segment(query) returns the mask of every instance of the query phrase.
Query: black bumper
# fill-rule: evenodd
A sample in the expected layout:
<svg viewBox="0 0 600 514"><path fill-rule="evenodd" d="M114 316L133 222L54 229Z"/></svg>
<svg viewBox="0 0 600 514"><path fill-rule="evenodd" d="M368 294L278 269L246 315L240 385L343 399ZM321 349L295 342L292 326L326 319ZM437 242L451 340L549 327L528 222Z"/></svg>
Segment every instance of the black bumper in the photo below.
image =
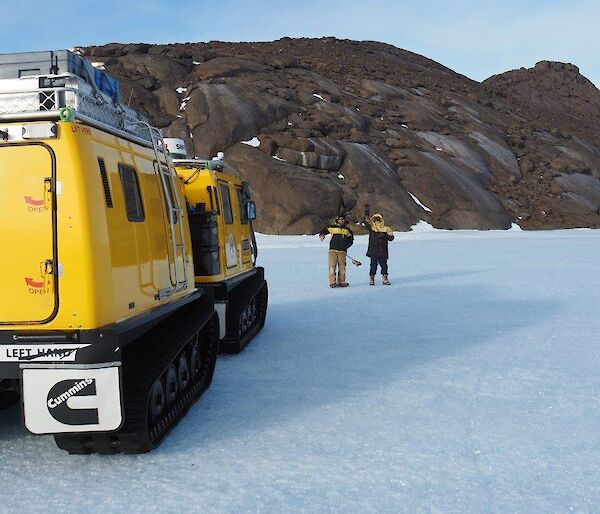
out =
<svg viewBox="0 0 600 514"><path fill-rule="evenodd" d="M176 301L161 306L122 322L95 329L85 330L48 331L9 330L0 331L0 380L21 378L20 370L22 365L35 364L58 364L91 365L121 362L123 349L129 344L135 341L182 307L194 301L201 301L206 304L207 309L214 308L214 296L212 290L200 290Z"/></svg>

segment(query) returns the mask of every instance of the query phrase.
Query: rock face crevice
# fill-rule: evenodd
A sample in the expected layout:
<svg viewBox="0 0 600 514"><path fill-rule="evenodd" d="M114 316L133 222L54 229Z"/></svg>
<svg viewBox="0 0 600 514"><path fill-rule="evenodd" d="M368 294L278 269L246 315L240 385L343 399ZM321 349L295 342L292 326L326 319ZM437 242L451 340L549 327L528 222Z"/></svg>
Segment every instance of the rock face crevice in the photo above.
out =
<svg viewBox="0 0 600 514"><path fill-rule="evenodd" d="M224 150L227 161L250 180L261 213L257 228L264 233L314 233L341 211L359 221L366 203L383 212L391 226L404 231L421 219L441 228L507 229L514 221L526 229L600 226L600 91L572 65L543 61L533 68L511 71L477 83L425 57L384 44L333 39L285 39L264 43L111 44L83 50L93 61L100 62L122 82L122 99L148 114L166 135L185 138L190 155L207 159Z"/></svg>

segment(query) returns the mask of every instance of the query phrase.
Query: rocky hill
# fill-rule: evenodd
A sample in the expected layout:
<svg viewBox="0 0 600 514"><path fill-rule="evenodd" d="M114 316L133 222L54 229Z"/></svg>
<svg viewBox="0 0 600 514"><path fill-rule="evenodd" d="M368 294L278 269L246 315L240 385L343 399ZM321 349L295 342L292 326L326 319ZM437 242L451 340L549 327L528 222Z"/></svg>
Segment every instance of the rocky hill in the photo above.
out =
<svg viewBox="0 0 600 514"><path fill-rule="evenodd" d="M390 225L404 231L421 219L441 228L508 228L513 221L526 229L600 226L600 92L570 64L541 62L532 69L511 71L478 83L424 57L384 44L333 39L284 39L266 43L112 44L84 49L90 60L103 63L108 71L122 81L122 98L149 115L166 135L185 138L190 154L206 159L224 150L226 160L250 180L260 211L259 230L268 233L313 233L340 211L358 220L366 203L384 213Z"/></svg>

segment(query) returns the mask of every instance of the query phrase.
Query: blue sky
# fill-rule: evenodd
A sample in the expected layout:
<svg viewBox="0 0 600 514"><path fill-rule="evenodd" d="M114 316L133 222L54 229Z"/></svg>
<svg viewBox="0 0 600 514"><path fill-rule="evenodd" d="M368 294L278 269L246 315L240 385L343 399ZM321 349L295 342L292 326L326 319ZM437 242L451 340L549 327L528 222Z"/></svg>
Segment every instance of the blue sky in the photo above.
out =
<svg viewBox="0 0 600 514"><path fill-rule="evenodd" d="M263 41L284 37L316 37L331 35L342 38L383 41L424 55L474 79L481 80L493 74L523 66L528 67L543 59L571 62L579 66L583 74L600 87L600 2L591 0L521 0L488 1L460 0L450 1L358 0L304 1L266 0L188 0L181 2L161 0L106 0L102 1L74 0L41 1L37 0L4 0L0 19L0 53L63 48L116 41L157 43L218 40L229 41Z"/></svg>

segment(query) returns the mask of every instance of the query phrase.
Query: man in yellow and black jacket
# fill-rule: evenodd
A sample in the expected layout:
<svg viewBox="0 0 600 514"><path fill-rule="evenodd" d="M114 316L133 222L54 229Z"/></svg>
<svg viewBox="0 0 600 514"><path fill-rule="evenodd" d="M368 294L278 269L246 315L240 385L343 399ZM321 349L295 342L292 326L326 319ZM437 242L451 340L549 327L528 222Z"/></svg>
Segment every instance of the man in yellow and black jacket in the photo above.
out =
<svg viewBox="0 0 600 514"><path fill-rule="evenodd" d="M347 226L347 221L345 217L341 215L336 218L335 223L326 227L318 233L322 241L327 235L331 235L328 257L328 266L330 287L346 287L349 285L346 281L346 254L348 249L352 246L354 239L353 233ZM336 280L336 267L337 269L337 283Z"/></svg>

